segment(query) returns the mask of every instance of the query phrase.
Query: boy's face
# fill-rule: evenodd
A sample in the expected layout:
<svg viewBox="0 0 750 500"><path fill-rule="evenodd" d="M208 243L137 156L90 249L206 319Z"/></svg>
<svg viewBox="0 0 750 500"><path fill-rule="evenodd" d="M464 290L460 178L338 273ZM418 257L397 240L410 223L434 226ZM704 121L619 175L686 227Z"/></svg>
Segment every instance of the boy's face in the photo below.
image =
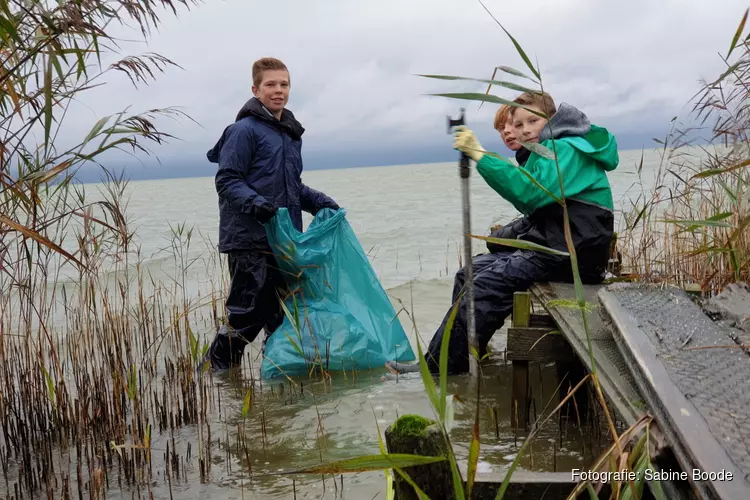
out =
<svg viewBox="0 0 750 500"><path fill-rule="evenodd" d="M521 148L521 145L518 143L514 126L511 117L506 123L501 133L501 137L505 145L512 151L516 151Z"/></svg>
<svg viewBox="0 0 750 500"><path fill-rule="evenodd" d="M522 108L515 108L512 118L516 136L521 138L522 142L538 142L539 135L548 121ZM526 106L527 108L532 109L540 113L544 112L536 106Z"/></svg>
<svg viewBox="0 0 750 500"><path fill-rule="evenodd" d="M290 87L289 78L289 73L285 70L265 70L263 74L262 80L259 87L253 85L252 89L253 93L270 112L279 115L288 101Z"/></svg>

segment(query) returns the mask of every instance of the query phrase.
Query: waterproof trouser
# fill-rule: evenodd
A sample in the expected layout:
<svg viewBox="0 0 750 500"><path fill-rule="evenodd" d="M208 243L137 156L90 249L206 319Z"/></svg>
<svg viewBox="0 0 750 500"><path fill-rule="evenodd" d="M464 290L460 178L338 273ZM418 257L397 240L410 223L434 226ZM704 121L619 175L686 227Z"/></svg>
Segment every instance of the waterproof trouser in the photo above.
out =
<svg viewBox="0 0 750 500"><path fill-rule="evenodd" d="M559 280L568 281L571 275L570 262L567 258L544 256L532 251L517 250L478 255L472 259L474 294L475 326L480 358L486 353L487 345L496 331L500 329L512 311L514 292L528 290L534 282ZM450 333L448 353L448 374L457 374L469 372L469 357L467 323L467 303L466 296L461 294L464 288L465 272L462 268L455 276L452 305L432 339L425 355L430 372L438 373L441 344L446 326L452 311L458 300L459 308Z"/></svg>
<svg viewBox="0 0 750 500"><path fill-rule="evenodd" d="M234 251L228 253L228 264L231 280L230 289L225 304L228 315L227 321L228 325L220 328L206 356L214 369L224 369L239 365L246 345L253 342L263 328L266 333L266 338L281 325L284 319L279 300L285 297L285 285L284 280L273 255L270 251Z"/></svg>

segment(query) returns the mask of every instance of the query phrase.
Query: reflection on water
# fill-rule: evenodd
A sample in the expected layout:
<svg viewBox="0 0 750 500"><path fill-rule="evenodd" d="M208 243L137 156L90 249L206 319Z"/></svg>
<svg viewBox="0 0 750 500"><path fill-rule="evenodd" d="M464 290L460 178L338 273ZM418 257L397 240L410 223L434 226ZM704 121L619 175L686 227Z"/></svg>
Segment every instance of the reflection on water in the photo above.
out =
<svg viewBox="0 0 750 500"><path fill-rule="evenodd" d="M276 499L306 498L384 498L385 482L382 471L332 476L286 475L290 471L322 463L379 453L377 428L382 432L401 415L414 413L429 417L433 414L419 374L390 375L382 367L355 373L334 372L329 380L310 380L303 377L262 382L257 379L258 361L254 345L247 353L242 372L214 374L208 411L210 426L190 426L154 438L152 493L157 498L196 498L237 499L245 498ZM496 354L483 365L479 419L481 446L479 471L504 472L515 457L527 434L511 429L510 392L510 365L504 362L505 332L501 330L492 341L491 348ZM570 420L562 423L555 417L542 429L521 465L525 470L566 471L588 465L601 449L591 425L579 430ZM441 319L433 302L420 300L429 289L438 295L449 293L450 281L416 283L390 291L394 300L413 313L423 338L427 341ZM459 461L467 458L475 411L475 387L468 376L448 378L448 392L457 396L454 425L450 435ZM531 419L538 418L558 405L557 377L554 365L544 366L531 364L530 383L532 396ZM196 450L200 442L199 430L210 443L210 469L202 483ZM167 481L163 455L167 448L176 452L179 476L173 470ZM116 480L110 480L110 498L126 497ZM146 497L142 488L138 498Z"/></svg>

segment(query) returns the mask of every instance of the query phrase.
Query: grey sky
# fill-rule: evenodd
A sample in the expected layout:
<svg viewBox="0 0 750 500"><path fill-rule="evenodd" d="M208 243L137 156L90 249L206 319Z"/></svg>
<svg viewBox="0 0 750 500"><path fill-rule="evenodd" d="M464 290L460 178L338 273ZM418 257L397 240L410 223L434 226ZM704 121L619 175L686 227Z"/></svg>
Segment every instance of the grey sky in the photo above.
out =
<svg viewBox="0 0 750 500"><path fill-rule="evenodd" d="M125 74L113 72L106 76L107 86L86 92L81 104L72 108L63 137L70 140L84 136L99 117L130 107L133 112L157 107L180 106L198 123L161 121L159 127L183 139L155 150L163 164L154 176L164 176L167 169L212 175L215 167L206 162L205 154L250 95L251 64L262 55L284 59L291 71L292 87L289 106L306 129L303 151L306 168L388 164L453 157L444 118L466 105L468 121L486 147L504 153L498 135L490 128L496 105L486 105L478 113L476 104L423 95L431 92L484 91L485 87L468 82L448 82L419 78L418 72L489 78L495 66L504 65L527 71L509 40L476 0L401 0L304 2L300 0L210 0L175 19L169 16L148 43L124 43L123 54L157 52L179 63L185 70L171 68L147 87L134 89ZM559 102L566 101L581 108L595 123L612 129L627 147L646 145L649 137L664 137L671 116L687 117L689 99L699 88L699 79L716 77L723 65L717 53L725 53L746 5L738 0L722 0L721 5L695 0L604 2L597 0L532 0L525 2L488 0L484 3L541 66L546 89ZM138 32L122 29L122 37L138 39ZM512 98L514 92L497 90L495 94Z"/></svg>

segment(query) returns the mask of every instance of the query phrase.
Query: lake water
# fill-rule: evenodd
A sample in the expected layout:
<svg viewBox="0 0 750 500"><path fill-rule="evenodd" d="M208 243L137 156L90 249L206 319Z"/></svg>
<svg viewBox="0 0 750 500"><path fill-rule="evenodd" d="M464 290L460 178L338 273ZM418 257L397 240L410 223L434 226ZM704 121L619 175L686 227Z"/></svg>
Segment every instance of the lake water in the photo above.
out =
<svg viewBox="0 0 750 500"><path fill-rule="evenodd" d="M416 280L434 280L452 276L457 268L462 247L462 216L460 182L457 163L430 164L304 171L302 181L311 187L324 192L336 200L347 212L347 218L385 288L391 289ZM218 200L212 177L131 182L127 189L128 213L145 261L153 272L172 272L169 245L171 229L182 223L194 229L191 256L209 261L218 238ZM475 170L470 178L472 230L475 234L486 235L493 224L505 223L518 216L516 210L489 187ZM629 206L628 200L636 198L641 188L636 170L641 158L641 151L620 151L620 167L609 176L616 207ZM642 171L643 189L650 190L653 185L653 173L661 159L655 151L645 151ZM97 184L86 185L87 193L96 195ZM479 252L484 248L484 243L477 240L474 245ZM304 219L307 225L312 218L305 212Z"/></svg>
<svg viewBox="0 0 750 500"><path fill-rule="evenodd" d="M214 432L218 437L208 481L199 482L196 462L187 464L184 478L171 487L173 499L293 498L292 479L281 475L263 475L363 454L378 453L377 424L382 431L400 415L411 413L433 416L420 378L411 375L389 380L377 371L354 378L337 375L328 387L309 386L306 397L292 398L266 393L244 422L247 434L252 437L250 463L231 446L241 417L244 393L234 389L232 380L217 379L214 391L221 394L222 407L211 415ZM450 305L453 274L457 271L462 245L462 222L460 181L456 162L303 172L304 183L333 197L347 212L347 218L393 303L414 311L418 333L426 344ZM184 261L195 261L185 276L188 297L217 288L215 243L218 237L218 209L213 177L195 178L131 182L127 189L127 210L145 272L165 283L179 274L171 248L172 230L182 224L195 231ZM486 368L480 417L482 438L481 469L503 472L514 458L523 438L510 429L510 372L501 359L493 359ZM523 462L525 468L562 471L585 465L584 455L590 436L583 439L576 431L560 438L553 427L541 433L531 457ZM345 476L343 483L344 493L329 479L302 477L296 479L296 498L384 498L384 479L380 472ZM641 189L650 190L660 158L655 152L645 152L642 188L636 170L641 160L641 151L622 151L619 169L609 175L617 207L629 207L629 198L636 198ZM491 225L507 222L519 215L474 172L471 177L472 230L476 234L487 234ZM473 404L457 404L453 433L458 457L466 456L473 418ZM555 390L554 369L532 370L531 384L536 396L535 411L541 412ZM450 381L450 390L472 403L467 377L456 377ZM181 429L177 442L197 444L197 430ZM170 497L162 478L155 478L152 489L156 498ZM121 492L114 481L107 498L131 498L131 494ZM490 347L501 353L505 344L504 334L497 334ZM402 321L416 352L416 333L402 316ZM163 450L169 438L154 435L152 447ZM213 337L212 327L206 325L197 332L207 342ZM86 185L87 194L94 195L98 185ZM255 357L258 346L251 346L246 356ZM483 250L484 242L475 241L476 252ZM159 455L154 470L164 469ZM268 437L260 438L262 425ZM312 219L305 213L305 224Z"/></svg>

